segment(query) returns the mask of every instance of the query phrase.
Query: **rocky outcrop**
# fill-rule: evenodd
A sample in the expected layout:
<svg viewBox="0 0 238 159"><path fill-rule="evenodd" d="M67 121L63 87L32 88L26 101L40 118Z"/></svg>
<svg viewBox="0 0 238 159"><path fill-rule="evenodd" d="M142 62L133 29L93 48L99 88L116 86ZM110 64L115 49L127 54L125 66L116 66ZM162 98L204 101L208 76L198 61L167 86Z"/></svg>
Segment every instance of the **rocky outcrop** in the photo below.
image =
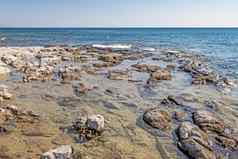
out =
<svg viewBox="0 0 238 159"><path fill-rule="evenodd" d="M143 119L146 123L154 128L159 128L157 129L165 130L169 128L170 127L170 123L171 119L169 115L166 111L161 110L158 108L153 108L148 110L144 113L143 118Z"/></svg>
<svg viewBox="0 0 238 159"><path fill-rule="evenodd" d="M198 159L217 159L212 149L210 148L209 141L207 134L201 130L195 125L189 122L183 122L178 128L177 132L178 138L178 145L181 150L185 152L189 157L189 158Z"/></svg>

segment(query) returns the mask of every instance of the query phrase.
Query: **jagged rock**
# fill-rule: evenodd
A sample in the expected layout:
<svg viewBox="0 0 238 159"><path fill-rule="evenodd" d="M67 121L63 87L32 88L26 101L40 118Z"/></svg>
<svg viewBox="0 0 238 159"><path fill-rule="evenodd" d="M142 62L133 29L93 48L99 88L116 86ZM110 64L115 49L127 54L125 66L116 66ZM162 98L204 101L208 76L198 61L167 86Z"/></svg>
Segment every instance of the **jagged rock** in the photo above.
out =
<svg viewBox="0 0 238 159"><path fill-rule="evenodd" d="M179 140L178 145L180 149L186 153L189 157L189 158L200 159L216 159L215 153L213 151L210 147L209 142L209 140L207 134L201 130L195 125L189 122L182 122L177 131L178 139Z"/></svg>
<svg viewBox="0 0 238 159"><path fill-rule="evenodd" d="M169 115L166 111L161 110L157 108L153 108L148 110L144 113L143 118L143 119L146 123L155 128L162 129L160 130L165 130L169 128L170 127L170 123L171 119Z"/></svg>
<svg viewBox="0 0 238 159"><path fill-rule="evenodd" d="M210 112L205 110L199 110L193 113L193 119L196 125L197 125L202 129L206 131L213 131L219 133L223 133L225 129L225 125L223 121L213 113Z"/></svg>
<svg viewBox="0 0 238 159"><path fill-rule="evenodd" d="M65 146L61 146L57 148L44 153L43 155L42 153L41 159L72 159L73 149L70 145L63 145Z"/></svg>
<svg viewBox="0 0 238 159"><path fill-rule="evenodd" d="M238 150L238 139L234 138L236 137L228 136L219 135L214 138L217 140L218 144L225 148L227 148L233 151L236 150Z"/></svg>

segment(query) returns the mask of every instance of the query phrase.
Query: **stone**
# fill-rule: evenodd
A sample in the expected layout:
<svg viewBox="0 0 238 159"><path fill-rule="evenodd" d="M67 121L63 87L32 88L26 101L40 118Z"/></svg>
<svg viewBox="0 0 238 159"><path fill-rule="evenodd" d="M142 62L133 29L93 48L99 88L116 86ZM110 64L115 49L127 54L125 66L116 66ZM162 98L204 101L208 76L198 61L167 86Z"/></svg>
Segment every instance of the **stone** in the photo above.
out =
<svg viewBox="0 0 238 159"><path fill-rule="evenodd" d="M174 119L176 119L178 121L184 121L186 118L186 113L185 112L175 111L174 114Z"/></svg>
<svg viewBox="0 0 238 159"><path fill-rule="evenodd" d="M61 146L57 148L44 153L43 155L42 153L41 159L72 159L73 149L70 145L65 145Z"/></svg>
<svg viewBox="0 0 238 159"><path fill-rule="evenodd" d="M0 98L5 99L10 99L14 96L10 93L9 92L8 87L5 85L0 85Z"/></svg>
<svg viewBox="0 0 238 159"><path fill-rule="evenodd" d="M158 80L156 81L163 80L171 80L172 78L171 72L170 71L166 69L161 69L163 70L158 70L155 72L154 72L150 75L150 79L153 80Z"/></svg>
<svg viewBox="0 0 238 159"><path fill-rule="evenodd" d="M105 62L109 62L115 64L120 62L122 57L122 55L121 54L113 53L108 53L99 57L99 60L101 60Z"/></svg>
<svg viewBox="0 0 238 159"><path fill-rule="evenodd" d="M86 124L88 128L94 130L98 132L102 132L104 129L104 117L101 115L91 115L93 116L89 116L87 120Z"/></svg>
<svg viewBox="0 0 238 159"><path fill-rule="evenodd" d="M202 130L207 131L211 131L219 133L223 133L225 129L225 123L213 113L210 112L205 110L199 110L193 113L193 119L195 124L199 126Z"/></svg>
<svg viewBox="0 0 238 159"><path fill-rule="evenodd" d="M77 96L79 96L83 94L85 94L94 88L92 87L88 84L82 83L78 83L77 85L73 85L74 91Z"/></svg>
<svg viewBox="0 0 238 159"><path fill-rule="evenodd" d="M236 150L238 150L238 139L237 139L233 137L219 135L214 138L217 140L218 144L225 148L227 148L233 151Z"/></svg>
<svg viewBox="0 0 238 159"><path fill-rule="evenodd" d="M197 159L216 159L215 153L213 152L214 151L210 148L209 141L207 134L201 130L195 125L189 122L182 122L178 128L177 133L179 142L178 143L179 148L190 158Z"/></svg>
<svg viewBox="0 0 238 159"><path fill-rule="evenodd" d="M165 130L169 128L170 127L170 123L171 119L169 115L166 111L161 110L158 108L153 108L148 110L144 113L143 118L143 119L146 123L154 128L161 129L161 130Z"/></svg>
<svg viewBox="0 0 238 159"><path fill-rule="evenodd" d="M111 80L128 80L129 78L128 72L127 71L113 70L114 71L109 71L108 74L108 78Z"/></svg>
<svg viewBox="0 0 238 159"><path fill-rule="evenodd" d="M161 69L160 66L156 65L141 64L136 64L131 66L137 69L137 71L142 72L146 72L150 73L155 72L160 69Z"/></svg>

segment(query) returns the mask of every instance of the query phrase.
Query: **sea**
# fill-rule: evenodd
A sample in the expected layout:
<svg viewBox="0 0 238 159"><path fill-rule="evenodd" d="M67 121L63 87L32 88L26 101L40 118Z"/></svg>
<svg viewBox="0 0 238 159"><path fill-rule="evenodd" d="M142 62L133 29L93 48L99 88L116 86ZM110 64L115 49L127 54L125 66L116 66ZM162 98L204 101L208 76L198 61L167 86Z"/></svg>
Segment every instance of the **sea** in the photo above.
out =
<svg viewBox="0 0 238 159"><path fill-rule="evenodd" d="M0 46L14 46L20 47L58 45L68 45L72 46L85 45L93 45L97 47L128 48L142 48L146 50L155 51L162 49L167 49L182 50L191 53L204 55L209 59L211 67L212 67L222 74L231 78L238 79L238 28L0 28Z"/></svg>

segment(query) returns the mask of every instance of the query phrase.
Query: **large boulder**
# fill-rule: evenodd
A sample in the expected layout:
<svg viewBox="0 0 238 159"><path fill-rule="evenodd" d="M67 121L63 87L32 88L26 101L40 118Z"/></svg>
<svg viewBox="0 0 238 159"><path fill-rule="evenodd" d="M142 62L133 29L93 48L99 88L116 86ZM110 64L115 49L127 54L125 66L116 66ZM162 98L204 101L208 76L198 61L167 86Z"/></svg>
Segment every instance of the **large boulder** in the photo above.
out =
<svg viewBox="0 0 238 159"><path fill-rule="evenodd" d="M207 134L200 129L195 125L189 122L183 122L178 128L177 133L179 142L178 143L179 148L188 155L189 158L198 159L216 159L215 153L213 151L210 147L209 142L209 140Z"/></svg>
<svg viewBox="0 0 238 159"><path fill-rule="evenodd" d="M144 113L143 118L143 120L149 125L155 128L162 129L160 130L165 130L169 128L171 119L169 115L166 111L161 110L157 108L153 108L148 110Z"/></svg>

